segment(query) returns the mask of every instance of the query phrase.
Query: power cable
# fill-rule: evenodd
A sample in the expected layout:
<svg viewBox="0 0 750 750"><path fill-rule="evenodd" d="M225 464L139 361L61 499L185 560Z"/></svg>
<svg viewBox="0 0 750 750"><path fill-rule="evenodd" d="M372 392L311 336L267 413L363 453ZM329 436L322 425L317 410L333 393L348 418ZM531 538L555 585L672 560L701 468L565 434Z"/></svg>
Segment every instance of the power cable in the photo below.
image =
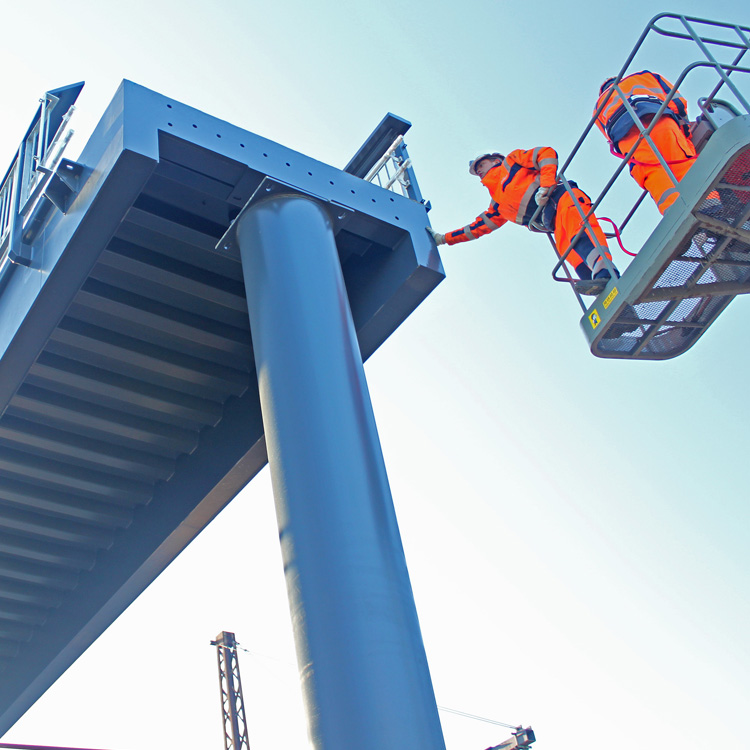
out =
<svg viewBox="0 0 750 750"><path fill-rule="evenodd" d="M513 725L461 711L447 707L438 705L437 708L442 711L468 718L511 729L518 729L520 725ZM250 650L241 646L236 640L235 642L235 648L240 651L247 653L252 656L263 658L283 663L289 666L294 666L290 662L261 654Z"/></svg>
<svg viewBox="0 0 750 750"><path fill-rule="evenodd" d="M513 725L487 718L442 706L438 705L439 710L465 717L504 727L511 729L518 729L519 725Z"/></svg>

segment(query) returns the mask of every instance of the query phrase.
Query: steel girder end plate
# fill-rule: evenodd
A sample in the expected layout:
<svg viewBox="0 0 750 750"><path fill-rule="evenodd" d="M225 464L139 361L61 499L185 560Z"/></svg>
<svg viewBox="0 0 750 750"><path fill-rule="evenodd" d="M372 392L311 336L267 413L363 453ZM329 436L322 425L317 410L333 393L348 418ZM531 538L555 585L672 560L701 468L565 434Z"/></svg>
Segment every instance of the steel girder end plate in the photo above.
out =
<svg viewBox="0 0 750 750"><path fill-rule="evenodd" d="M338 233L356 213L354 209L311 192L303 190L293 185L269 177L265 177L242 208L216 246L216 251L221 254L236 258L239 257L239 249L236 238L237 228L241 219L250 208L261 200L285 194L303 196L313 199L328 207L334 226L334 234Z"/></svg>

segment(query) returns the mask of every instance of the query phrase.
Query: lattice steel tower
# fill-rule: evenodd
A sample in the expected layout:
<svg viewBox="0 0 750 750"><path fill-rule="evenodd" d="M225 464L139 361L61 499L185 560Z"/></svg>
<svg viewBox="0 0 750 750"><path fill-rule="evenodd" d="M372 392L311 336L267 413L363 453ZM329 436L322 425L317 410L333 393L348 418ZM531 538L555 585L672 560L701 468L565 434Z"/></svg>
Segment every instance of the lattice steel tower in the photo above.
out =
<svg viewBox="0 0 750 750"><path fill-rule="evenodd" d="M217 646L217 658L219 674L224 742L224 750L249 750L249 744L237 652L237 645L234 633L223 631L211 644Z"/></svg>

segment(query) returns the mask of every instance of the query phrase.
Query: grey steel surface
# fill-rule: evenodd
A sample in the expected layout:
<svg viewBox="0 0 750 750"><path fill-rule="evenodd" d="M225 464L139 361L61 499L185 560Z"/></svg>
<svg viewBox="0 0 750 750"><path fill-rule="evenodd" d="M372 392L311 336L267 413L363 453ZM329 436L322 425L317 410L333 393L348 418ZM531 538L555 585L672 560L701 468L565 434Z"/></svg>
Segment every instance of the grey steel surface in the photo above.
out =
<svg viewBox="0 0 750 750"><path fill-rule="evenodd" d="M8 266L0 277L0 683L0 733L5 732L267 462L239 254L214 248L241 208L265 178L296 185L347 211L336 231L336 243L362 355L367 358L444 277L438 256L426 233L424 206L127 81L123 83L79 158L88 177L65 214L51 211L32 246L30 267Z"/></svg>
<svg viewBox="0 0 750 750"><path fill-rule="evenodd" d="M385 152L388 147L392 144L399 135L404 135L410 127L410 122L389 113L382 120L350 161L344 168L345 172L363 178L367 175L371 168Z"/></svg>
<svg viewBox="0 0 750 750"><path fill-rule="evenodd" d="M301 195L279 193L252 203L237 220L237 238L241 251L267 447L301 680L313 745L329 750L403 748L438 750L444 743L396 517L335 242L336 219L321 202Z"/></svg>

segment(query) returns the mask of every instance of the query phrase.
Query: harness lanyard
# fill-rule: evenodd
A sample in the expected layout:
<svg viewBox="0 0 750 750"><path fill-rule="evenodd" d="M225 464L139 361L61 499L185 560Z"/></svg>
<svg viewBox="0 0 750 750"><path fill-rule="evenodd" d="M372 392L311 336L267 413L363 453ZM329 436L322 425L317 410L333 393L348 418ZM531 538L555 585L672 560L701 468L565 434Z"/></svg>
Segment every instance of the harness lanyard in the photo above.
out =
<svg viewBox="0 0 750 750"><path fill-rule="evenodd" d="M634 257L638 254L629 251L625 248L622 242L619 228L616 223L612 220L606 217L598 217L598 222L607 222L612 225L614 231L614 235L621 249L625 253L630 256Z"/></svg>

